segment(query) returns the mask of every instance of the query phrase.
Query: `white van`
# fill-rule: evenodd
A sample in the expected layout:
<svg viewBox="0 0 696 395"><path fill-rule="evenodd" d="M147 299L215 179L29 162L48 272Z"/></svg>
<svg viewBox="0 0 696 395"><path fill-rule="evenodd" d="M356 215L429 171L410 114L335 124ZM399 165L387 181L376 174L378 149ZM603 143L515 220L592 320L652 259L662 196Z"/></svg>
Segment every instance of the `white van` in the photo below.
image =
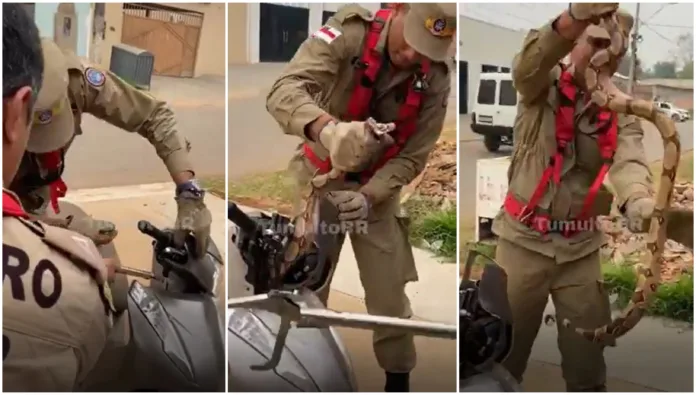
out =
<svg viewBox="0 0 696 395"><path fill-rule="evenodd" d="M502 144L513 145L513 127L517 111L517 104L519 96L513 85L510 73L499 73L481 73L477 91L477 99L474 105L471 127L473 132L484 136L484 144L491 153L497 151Z"/></svg>

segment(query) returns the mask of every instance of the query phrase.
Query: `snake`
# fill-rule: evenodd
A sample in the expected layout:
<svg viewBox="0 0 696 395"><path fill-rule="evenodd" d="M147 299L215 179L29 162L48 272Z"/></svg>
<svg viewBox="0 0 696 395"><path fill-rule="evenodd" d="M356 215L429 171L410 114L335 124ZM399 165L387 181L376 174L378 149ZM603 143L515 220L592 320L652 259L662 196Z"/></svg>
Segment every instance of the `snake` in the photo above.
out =
<svg viewBox="0 0 696 395"><path fill-rule="evenodd" d="M321 173L320 169L316 169L308 183L300 188L300 203L291 219L292 229L287 242L280 265L272 276L271 280L278 284L288 271L298 259L316 250L315 236L320 229L319 204L326 192L324 188L330 181L343 179L345 171L334 166L326 173ZM371 162L375 155L385 147L393 144L394 140L390 134L395 130L395 123L381 123L372 118L368 118L364 124L366 130L371 136L369 142L363 145L363 151L355 153L354 165L348 170L355 171L361 171Z"/></svg>
<svg viewBox="0 0 696 395"><path fill-rule="evenodd" d="M677 168L679 164L681 153L681 146L677 129L671 118L657 109L651 102L633 98L623 92L612 82L611 78L627 48L627 38L622 34L616 13L602 18L591 27L602 29L596 31L609 39L609 46L600 49L592 56L584 73L586 87L592 98L585 107L593 104L617 113L636 116L654 124L663 141L664 153L658 190L654 198L654 210L650 218L650 225L645 239L647 250L636 267L637 282L627 306L606 325L593 329L579 328L566 318L562 320L562 326L575 332L593 343L613 344L614 340L626 334L637 325L645 314L661 282L661 269L664 263L664 246L667 239L667 220L665 215L671 204ZM555 317L548 315L544 318L547 325L555 321Z"/></svg>

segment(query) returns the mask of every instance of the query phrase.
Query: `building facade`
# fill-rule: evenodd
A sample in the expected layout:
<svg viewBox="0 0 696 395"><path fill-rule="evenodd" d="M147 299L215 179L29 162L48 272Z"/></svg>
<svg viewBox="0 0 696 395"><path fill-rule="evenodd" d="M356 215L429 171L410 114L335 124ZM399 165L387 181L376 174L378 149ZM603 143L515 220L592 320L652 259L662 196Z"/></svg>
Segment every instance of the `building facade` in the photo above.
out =
<svg viewBox="0 0 696 395"><path fill-rule="evenodd" d="M312 32L318 29L341 7L349 3L229 3L228 8L228 65L251 64L265 62L286 62L290 60L301 44ZM361 3L360 5L373 11L378 10L382 3Z"/></svg>
<svg viewBox="0 0 696 395"><path fill-rule="evenodd" d="M460 15L458 24L459 36L459 114L466 114L470 113L476 100L479 75L483 72L509 72L514 56L521 48L526 32L506 28Z"/></svg>
<svg viewBox="0 0 696 395"><path fill-rule="evenodd" d="M105 68L109 68L113 46L117 44L127 44L150 52L154 57L154 75L185 77L196 77L204 75L224 76L226 71L225 58L225 22L225 3L25 3L26 9L33 16L42 37L52 37L60 47L70 49L81 57L87 58Z"/></svg>

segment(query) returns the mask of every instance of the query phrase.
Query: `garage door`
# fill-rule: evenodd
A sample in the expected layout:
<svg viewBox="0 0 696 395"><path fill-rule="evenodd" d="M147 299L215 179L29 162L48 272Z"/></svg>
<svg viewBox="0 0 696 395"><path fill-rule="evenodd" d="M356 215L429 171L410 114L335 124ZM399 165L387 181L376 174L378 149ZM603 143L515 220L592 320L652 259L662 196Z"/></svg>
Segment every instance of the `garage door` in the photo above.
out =
<svg viewBox="0 0 696 395"><path fill-rule="evenodd" d="M182 77L193 77L203 17L202 13L154 4L134 3L124 3L123 11L122 43L146 50L154 55L154 74L158 75Z"/></svg>
<svg viewBox="0 0 696 395"><path fill-rule="evenodd" d="M458 69L459 79L459 114L468 114L468 62L464 61L459 61L459 71Z"/></svg>
<svg viewBox="0 0 696 395"><path fill-rule="evenodd" d="M265 3L260 3L260 17L259 58L260 62L286 62L291 59L299 47L306 39L308 35L309 23L309 9L305 8L273 4Z"/></svg>

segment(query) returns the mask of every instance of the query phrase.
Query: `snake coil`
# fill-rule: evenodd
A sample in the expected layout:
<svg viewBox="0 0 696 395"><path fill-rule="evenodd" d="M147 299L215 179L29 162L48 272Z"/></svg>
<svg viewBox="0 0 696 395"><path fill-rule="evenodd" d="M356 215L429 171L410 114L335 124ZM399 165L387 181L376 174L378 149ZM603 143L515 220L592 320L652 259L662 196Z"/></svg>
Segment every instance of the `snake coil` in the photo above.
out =
<svg viewBox="0 0 696 395"><path fill-rule="evenodd" d="M612 81L611 77L621 56L627 48L626 39L621 32L616 14L601 19L598 25L590 26L609 36L610 42L608 47L597 51L591 59L584 76L588 90L591 94L591 103L615 112L640 117L654 124L659 132L664 144L664 154L659 186L655 199L655 208L650 220L650 226L646 237L647 251L637 268L637 284L626 308L607 325L594 329L577 328L569 319L563 319L562 323L563 327L573 330L590 341L597 343L607 343L624 335L636 326L643 316L660 284L661 269L664 262L664 247L667 237L667 221L665 215L671 203L676 172L680 159L680 145L679 136L674 123L668 116L661 112L650 102L645 100L635 99L620 91Z"/></svg>

